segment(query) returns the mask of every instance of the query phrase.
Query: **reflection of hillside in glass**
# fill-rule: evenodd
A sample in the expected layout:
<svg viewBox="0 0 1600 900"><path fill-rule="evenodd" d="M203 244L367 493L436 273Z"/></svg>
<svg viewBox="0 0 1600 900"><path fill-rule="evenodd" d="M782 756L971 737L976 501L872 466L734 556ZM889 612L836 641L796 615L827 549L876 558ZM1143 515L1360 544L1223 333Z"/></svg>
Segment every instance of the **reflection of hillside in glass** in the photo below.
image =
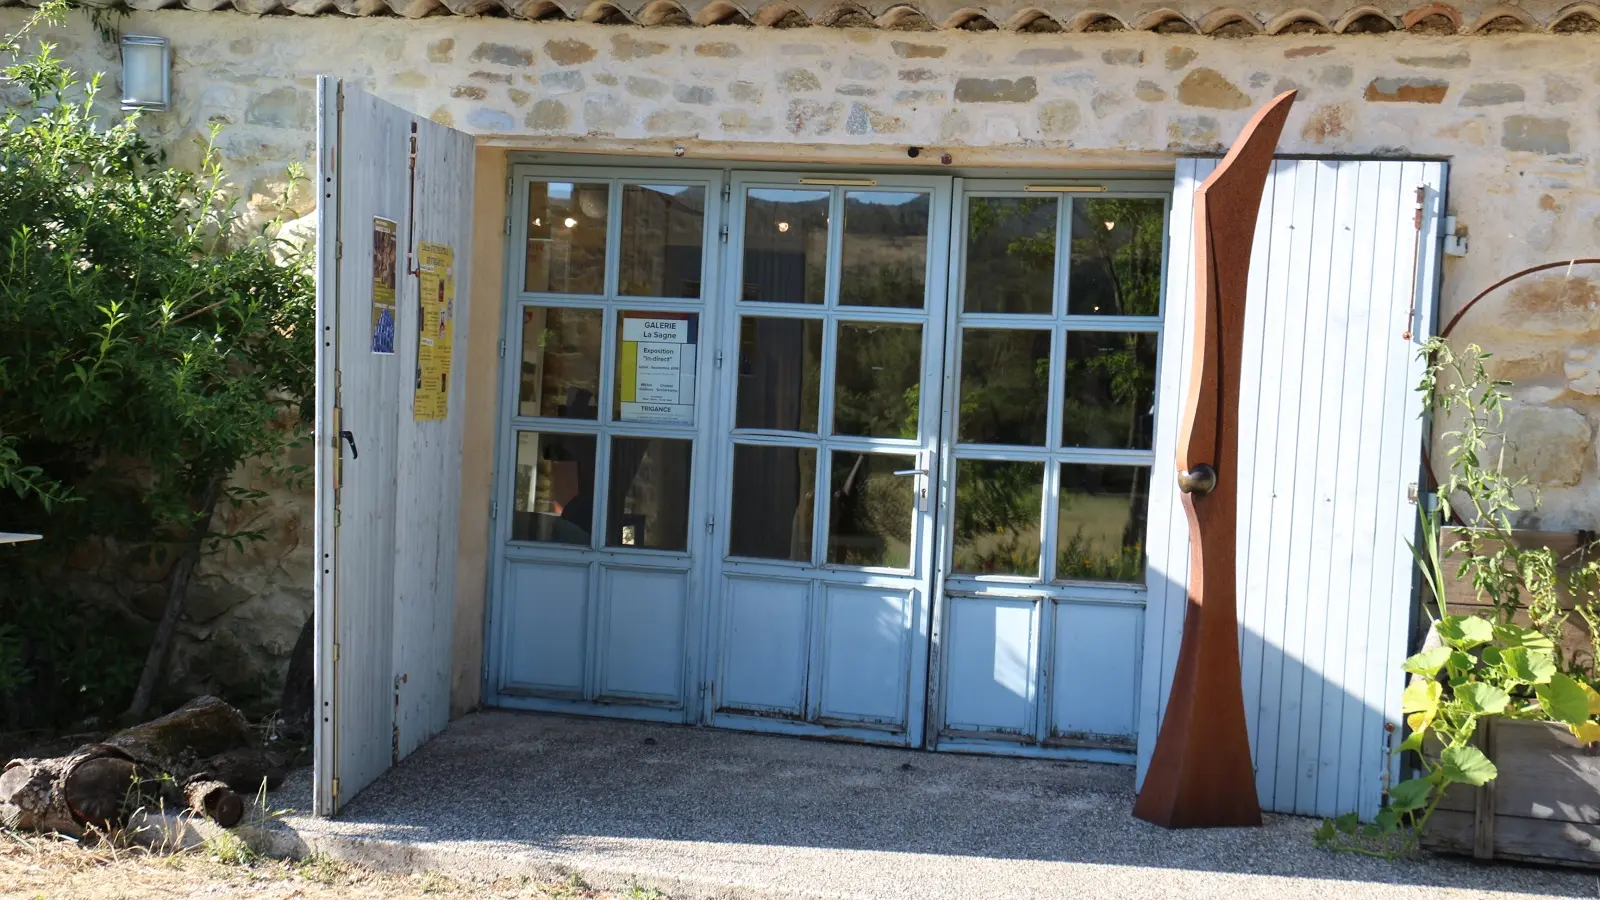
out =
<svg viewBox="0 0 1600 900"><path fill-rule="evenodd" d="M1088 580L1143 583L1145 566L1144 541L1148 500L1149 468L1139 466L1062 464L1056 547L1056 580Z"/></svg>
<svg viewBox="0 0 1600 900"><path fill-rule="evenodd" d="M962 333L960 403L957 440L962 443L1039 446L1045 445L1051 336L1049 331L1041 330L965 328Z"/></svg>
<svg viewBox="0 0 1600 900"><path fill-rule="evenodd" d="M1165 230L1163 202L1155 199L1114 198L1074 200L1072 211L1072 233L1068 312L1073 315L1113 315L1154 316L1159 314L1163 237Z"/></svg>
<svg viewBox="0 0 1600 900"><path fill-rule="evenodd" d="M1067 334L1062 445L1069 447L1132 449L1150 449L1152 445L1154 392L1158 337L1155 333L1071 331Z"/></svg>
<svg viewBox="0 0 1600 900"><path fill-rule="evenodd" d="M964 312L971 313L1051 314L1053 307L1057 212L1056 198L974 198L969 199L965 272Z"/></svg>
<svg viewBox="0 0 1600 900"><path fill-rule="evenodd" d="M1041 544L1040 527L1044 463L976 460L961 459L956 461L956 497L953 562L955 571L969 574L1038 576Z"/></svg>
<svg viewBox="0 0 1600 900"><path fill-rule="evenodd" d="M619 272L619 293L623 295L680 298L698 298L701 290L705 207L705 188L699 186L625 185L622 189L622 217Z"/></svg>
<svg viewBox="0 0 1600 900"><path fill-rule="evenodd" d="M743 241L742 300L783 303L822 304L825 298L828 233L829 191L816 190L751 188L747 193Z"/></svg>
<svg viewBox="0 0 1600 900"><path fill-rule="evenodd" d="M852 191L845 194L839 304L849 306L919 308L924 306L930 199L930 194L918 192Z"/></svg>

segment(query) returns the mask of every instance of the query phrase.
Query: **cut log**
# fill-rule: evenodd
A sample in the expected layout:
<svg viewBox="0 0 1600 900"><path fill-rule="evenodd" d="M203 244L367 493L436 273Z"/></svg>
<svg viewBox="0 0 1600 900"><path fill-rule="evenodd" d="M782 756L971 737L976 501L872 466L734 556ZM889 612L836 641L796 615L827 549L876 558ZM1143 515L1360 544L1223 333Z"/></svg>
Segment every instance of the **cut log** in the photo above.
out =
<svg viewBox="0 0 1600 900"><path fill-rule="evenodd" d="M11 760L0 780L0 826L81 836L87 828L112 828L125 823L133 812L142 808L188 809L230 828L241 820L247 805L241 795L254 795L265 782L270 789L282 780L282 772L259 746L248 721L234 708L214 697L200 697L168 715L118 733L100 743L86 745L63 757Z"/></svg>

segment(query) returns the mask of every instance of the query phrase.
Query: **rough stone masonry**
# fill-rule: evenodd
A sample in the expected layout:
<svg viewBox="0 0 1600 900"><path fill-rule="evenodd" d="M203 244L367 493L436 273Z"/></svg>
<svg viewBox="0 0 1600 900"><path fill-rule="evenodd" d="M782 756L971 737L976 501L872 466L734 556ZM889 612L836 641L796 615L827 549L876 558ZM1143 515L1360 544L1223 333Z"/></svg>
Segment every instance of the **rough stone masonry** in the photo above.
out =
<svg viewBox="0 0 1600 900"><path fill-rule="evenodd" d="M315 74L338 75L402 106L508 147L667 155L677 145L696 157L794 159L800 146L809 161L906 161L906 146L929 148L918 163L935 166L946 151L956 166L1166 167L1176 154L1218 151L1263 101L1290 87L1301 91L1280 150L1288 154L1445 157L1451 162L1448 206L1472 240L1470 256L1445 260L1443 316L1484 287L1522 266L1596 253L1600 239L1600 71L1592 63L1600 38L1591 34L1284 34L1230 38L1134 31L1044 34L849 28L643 27L447 16L407 19L169 11L133 14L120 23L125 32L166 35L173 42L174 111L145 116L145 129L184 162L213 122L223 125L219 147L243 194L258 211L278 192L288 163L313 161ZM1600 271L1592 268L1521 283L1481 304L1456 333L1495 352L1495 372L1516 382L1509 426L1520 447L1515 464L1539 484L1544 504L1521 524L1550 530L1600 529ZM260 666L280 665L311 605L310 493L278 492L263 512L274 540L205 563L188 650L180 650L180 666L198 661L206 643L248 632ZM115 47L102 42L85 18L77 14L56 39L64 56L85 70L117 72ZM0 29L13 30L25 12L0 8Z"/></svg>

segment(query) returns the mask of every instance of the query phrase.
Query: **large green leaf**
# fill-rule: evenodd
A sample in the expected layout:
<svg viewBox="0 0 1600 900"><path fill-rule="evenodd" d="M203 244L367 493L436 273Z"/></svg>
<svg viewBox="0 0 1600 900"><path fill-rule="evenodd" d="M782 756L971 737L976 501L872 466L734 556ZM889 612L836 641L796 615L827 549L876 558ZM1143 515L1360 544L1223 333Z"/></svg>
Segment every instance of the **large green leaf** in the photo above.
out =
<svg viewBox="0 0 1600 900"><path fill-rule="evenodd" d="M1389 792L1390 802L1389 807L1397 812L1406 812L1421 808L1427 801L1433 789L1433 785L1424 778L1413 778L1394 785Z"/></svg>
<svg viewBox="0 0 1600 900"><path fill-rule="evenodd" d="M1442 695L1442 687L1438 682L1421 678L1413 678L1404 690L1402 697L1403 713L1417 713L1432 714L1438 708Z"/></svg>
<svg viewBox="0 0 1600 900"><path fill-rule="evenodd" d="M1490 622L1478 616L1447 616L1435 623L1435 629L1442 639L1451 646L1464 650L1479 646L1488 642L1494 638L1494 629Z"/></svg>
<svg viewBox="0 0 1600 900"><path fill-rule="evenodd" d="M1515 647L1501 652L1501 659L1504 669L1509 677L1526 684L1537 685L1547 684L1556 673L1556 668L1553 656L1550 652L1526 647Z"/></svg>
<svg viewBox="0 0 1600 900"><path fill-rule="evenodd" d="M1496 686L1487 683L1476 682L1458 686L1454 692L1456 700L1469 712L1481 715L1496 715L1502 713L1511 700L1507 692Z"/></svg>
<svg viewBox="0 0 1600 900"><path fill-rule="evenodd" d="M1527 648L1531 650L1553 651L1553 643L1548 637L1533 629L1511 624L1494 625L1494 639L1505 648Z"/></svg>
<svg viewBox="0 0 1600 900"><path fill-rule="evenodd" d="M1464 783L1474 786L1480 786L1494 779L1498 774L1495 766L1478 748L1471 746L1447 747L1441 755L1441 773L1447 781Z"/></svg>
<svg viewBox="0 0 1600 900"><path fill-rule="evenodd" d="M1436 675L1441 667L1443 667L1453 651L1450 647L1440 646L1417 654L1407 659L1403 665L1403 670L1407 672L1430 677Z"/></svg>
<svg viewBox="0 0 1600 900"><path fill-rule="evenodd" d="M1548 683L1535 686L1535 692L1546 717L1551 720L1577 726L1588 720L1588 696L1579 683L1568 676L1558 673L1551 677Z"/></svg>

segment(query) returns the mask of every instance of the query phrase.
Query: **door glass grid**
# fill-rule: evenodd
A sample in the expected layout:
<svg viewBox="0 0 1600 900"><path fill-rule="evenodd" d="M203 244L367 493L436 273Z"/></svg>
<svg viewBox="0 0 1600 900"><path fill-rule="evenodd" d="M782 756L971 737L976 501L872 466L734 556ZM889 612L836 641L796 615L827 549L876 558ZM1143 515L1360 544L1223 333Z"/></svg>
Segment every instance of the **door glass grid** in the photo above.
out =
<svg viewBox="0 0 1600 900"><path fill-rule="evenodd" d="M688 553L697 413L696 388L710 221L706 198L716 195L711 183L686 180L621 177L569 179L533 176L519 179L521 266L520 328L511 330L515 358L510 542L628 552Z"/></svg>
<svg viewBox="0 0 1600 900"><path fill-rule="evenodd" d="M743 188L742 245L736 248L739 276L730 523L727 549L730 557L813 566L832 565L907 571L915 565L914 534L926 447L922 386L928 342L928 279L933 192L925 188L767 187Z"/></svg>
<svg viewBox="0 0 1600 900"><path fill-rule="evenodd" d="M958 357L950 568L955 575L1039 583L1081 581L1144 585L1149 470L1152 464L1156 364L1160 334L1160 296L1166 227L1166 199L1146 196L1038 197L981 194L966 197L959 231L964 269L954 344Z"/></svg>

